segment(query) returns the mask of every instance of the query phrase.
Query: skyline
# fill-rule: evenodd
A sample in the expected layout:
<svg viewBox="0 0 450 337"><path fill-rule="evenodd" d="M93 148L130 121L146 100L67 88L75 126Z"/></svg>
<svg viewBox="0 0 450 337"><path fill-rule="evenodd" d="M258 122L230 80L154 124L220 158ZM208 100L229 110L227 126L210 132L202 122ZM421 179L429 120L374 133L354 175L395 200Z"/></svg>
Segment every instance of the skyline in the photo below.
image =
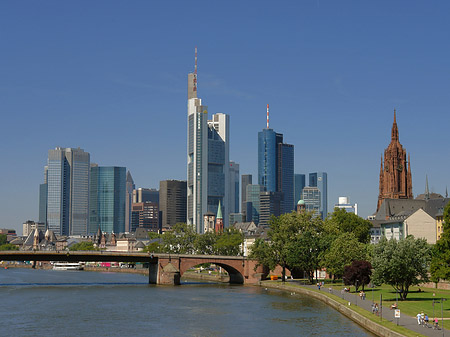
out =
<svg viewBox="0 0 450 337"><path fill-rule="evenodd" d="M427 175L431 192L443 194L450 181L446 154L450 80L450 47L445 43L450 26L446 19L450 4L438 1L431 4L408 3L408 7L384 1L374 4L354 2L309 1L299 4L283 2L275 7L270 3L221 5L198 1L196 7L177 1L175 11L170 4L137 1L126 5L117 1L73 4L50 1L43 4L26 1L26 6L10 2L0 4L0 16L4 33L0 38L3 48L0 66L1 156L5 164L1 166L2 186L0 194L1 228L13 228L20 232L23 221L38 219L39 186L43 181L48 150L58 147L80 147L91 154L91 161L103 166L126 166L138 187L158 188L161 180L173 179L186 180L186 138L187 74L194 70L194 47L198 45L198 91L204 105L208 106L209 114L221 112L230 115L230 159L240 165L240 174L251 174L257 178L257 133L266 127L266 105L270 103L270 127L284 135L285 142L295 146L295 173L328 172L328 208L337 203L339 196L348 196L351 203L358 203L359 214L364 217L376 211L380 157L389 143L395 107L401 143L410 155L414 197L424 192Z"/></svg>

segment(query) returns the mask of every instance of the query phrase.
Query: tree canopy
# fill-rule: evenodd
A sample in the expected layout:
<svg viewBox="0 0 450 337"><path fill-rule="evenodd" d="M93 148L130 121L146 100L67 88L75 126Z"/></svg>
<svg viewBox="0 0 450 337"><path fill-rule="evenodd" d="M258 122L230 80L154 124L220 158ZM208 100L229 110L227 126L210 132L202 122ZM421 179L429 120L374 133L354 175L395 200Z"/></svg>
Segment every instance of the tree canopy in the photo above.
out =
<svg viewBox="0 0 450 337"><path fill-rule="evenodd" d="M388 241L384 236L374 248L372 265L374 269L373 280L375 284L380 284L385 283L391 285L399 294L401 300L405 300L408 294L410 286L419 284L428 281L428 270L431 258L431 249L426 240L422 238L416 239L411 235L399 241L392 239Z"/></svg>
<svg viewBox="0 0 450 337"><path fill-rule="evenodd" d="M285 280L286 268L297 268L307 272L311 281L315 273L313 272L319 268L320 255L323 249L320 238L323 230L323 221L310 212L298 213L293 212L291 213L283 214L278 217L272 217L268 234L269 241L258 239L252 247L250 257L257 259L259 263L268 267L273 271L278 264L282 267L282 280Z"/></svg>
<svg viewBox="0 0 450 337"><path fill-rule="evenodd" d="M5 234L0 234L0 245L3 245L7 243L7 235Z"/></svg>
<svg viewBox="0 0 450 337"><path fill-rule="evenodd" d="M363 260L367 259L367 245L359 242L353 232L343 232L332 242L329 249L323 254L323 264L329 274L330 273L335 278L341 278L344 274L344 268L356 260Z"/></svg>
<svg viewBox="0 0 450 337"><path fill-rule="evenodd" d="M433 248L433 254L430 271L433 282L439 282L439 280L450 280L450 202L445 207L443 215L444 215L443 232L440 239L436 243Z"/></svg>
<svg viewBox="0 0 450 337"><path fill-rule="evenodd" d="M92 251L99 250L99 248L96 248L93 243L94 242L88 241L84 241L72 245L69 249L71 251L83 251L81 250Z"/></svg>
<svg viewBox="0 0 450 337"><path fill-rule="evenodd" d="M19 250L19 248L15 245L9 243L5 243L5 244L0 245L0 251Z"/></svg>
<svg viewBox="0 0 450 337"><path fill-rule="evenodd" d="M357 292L361 285L364 292L364 286L370 283L371 279L372 271L372 266L369 261L361 260L355 260L349 265L345 267L343 276L344 284L347 285L354 285Z"/></svg>
<svg viewBox="0 0 450 337"><path fill-rule="evenodd" d="M325 230L330 233L334 233L338 235L342 233L353 233L359 242L364 243L370 243L370 229L372 226L370 221L364 219L352 213L347 212L345 209L335 208L333 213L329 215L325 222Z"/></svg>

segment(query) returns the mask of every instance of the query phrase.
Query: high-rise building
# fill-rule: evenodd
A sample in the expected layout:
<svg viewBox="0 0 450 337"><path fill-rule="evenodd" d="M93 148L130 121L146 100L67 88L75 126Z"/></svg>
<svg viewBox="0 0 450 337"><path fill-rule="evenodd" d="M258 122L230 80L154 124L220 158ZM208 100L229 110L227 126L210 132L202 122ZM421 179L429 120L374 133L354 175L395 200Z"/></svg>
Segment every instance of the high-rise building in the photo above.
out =
<svg viewBox="0 0 450 337"><path fill-rule="evenodd" d="M143 228L149 231L156 232L160 232L161 230L159 219L159 209L158 204L153 202L147 201L148 202L132 203L132 212L131 231L135 232L137 228Z"/></svg>
<svg viewBox="0 0 450 337"><path fill-rule="evenodd" d="M27 237L28 237L31 232L36 229L37 229L42 232L45 232L46 228L46 227L45 223L28 220L29 221L24 222L23 225L23 229L22 236Z"/></svg>
<svg viewBox="0 0 450 337"><path fill-rule="evenodd" d="M353 213L356 215L358 215L358 207L356 203L355 204L351 204L348 197L339 197L338 202L334 207L337 208L346 210L349 213Z"/></svg>
<svg viewBox="0 0 450 337"><path fill-rule="evenodd" d="M239 164L235 163L234 161L230 161L229 166L229 185L228 212L229 214L234 213L238 213L240 204L239 201Z"/></svg>
<svg viewBox="0 0 450 337"><path fill-rule="evenodd" d="M89 229L88 234L95 234L100 227L102 232L113 233L121 233L125 231L126 186L126 167L101 167L95 165L91 165L90 181Z"/></svg>
<svg viewBox="0 0 450 337"><path fill-rule="evenodd" d="M90 154L81 149L67 148L58 147L54 150L49 150L48 155L48 168L47 220L48 228L56 234L63 235L84 235L87 233L89 205L89 186Z"/></svg>
<svg viewBox="0 0 450 337"><path fill-rule="evenodd" d="M298 203L299 199L300 201L302 197L302 191L305 186L306 186L305 175L306 174L294 174L294 195L295 195L294 199L295 203Z"/></svg>
<svg viewBox="0 0 450 337"><path fill-rule="evenodd" d="M221 204L222 214L226 215L223 220L225 227L228 227L228 216L230 207L228 203L229 201L230 187L229 178L230 180L229 165L229 116L222 113L212 114L212 119L208 121L208 177L207 182L208 188L207 211L217 214L219 202Z"/></svg>
<svg viewBox="0 0 450 337"><path fill-rule="evenodd" d="M277 187L278 179L277 175L278 171L278 144L283 144L283 135L275 132L273 129L266 128L258 133L258 184L264 187L268 191L277 191Z"/></svg>
<svg viewBox="0 0 450 337"><path fill-rule="evenodd" d="M39 185L39 222L42 223L47 224L47 208L48 188L48 183L47 185L48 177L48 168L46 165L44 168L44 183Z"/></svg>
<svg viewBox="0 0 450 337"><path fill-rule="evenodd" d="M260 191L260 204L259 225L268 225L272 215L278 217L282 212L282 192Z"/></svg>
<svg viewBox="0 0 450 337"><path fill-rule="evenodd" d="M133 192L135 189L135 185L132 177L130 171L127 172L126 183L126 187L125 208L125 230L126 232L130 232L131 228L131 219L133 196Z"/></svg>
<svg viewBox="0 0 450 337"><path fill-rule="evenodd" d="M194 226L197 233L203 233L203 215L207 212L217 213L217 209L220 201L225 218L225 227L228 223L228 192L229 186L228 182L229 176L228 168L229 162L229 116L222 113L213 114L212 119L208 121L207 107L203 105L201 100L197 95L197 50L195 56L195 71L188 74L188 102L187 106L188 114L187 155L187 223Z"/></svg>
<svg viewBox="0 0 450 337"><path fill-rule="evenodd" d="M391 134L391 141L389 145L385 150L384 155L384 166L383 163L383 156L381 159L381 163L379 181L379 194L377 208L378 211L384 199L413 199L412 186L412 179L410 162L410 158L406 156L406 151L399 142L399 136L398 127L396 121L396 112L394 108L394 119Z"/></svg>
<svg viewBox="0 0 450 337"><path fill-rule="evenodd" d="M321 210L321 192L318 187L314 187L308 186L309 187L304 187L302 193L302 199L304 203L305 210L309 212L313 212L319 216L323 218L323 214Z"/></svg>
<svg viewBox="0 0 450 337"><path fill-rule="evenodd" d="M159 191L155 189L147 188L139 188L133 190L133 203L151 202L159 204Z"/></svg>
<svg viewBox="0 0 450 337"><path fill-rule="evenodd" d="M281 206L281 213L289 213L294 210L294 152L294 146L290 144L278 144L278 161L277 166L278 172L277 176L278 182L277 187L277 192L280 192L282 197Z"/></svg>
<svg viewBox="0 0 450 337"><path fill-rule="evenodd" d="M246 193L247 185L253 184L252 183L252 176L251 174L241 175L241 196L242 202L241 209L241 213L246 215L247 213L247 198Z"/></svg>
<svg viewBox="0 0 450 337"><path fill-rule="evenodd" d="M260 221L260 193L264 191L265 190L263 186L255 184L251 184L247 185L246 195L247 199L247 221L251 221L253 221L257 225ZM250 220L249 219L249 215L252 215L251 216Z"/></svg>
<svg viewBox="0 0 450 337"><path fill-rule="evenodd" d="M159 207L162 219L162 229L169 229L179 222L186 223L186 208L187 202L186 198L187 194L187 181L169 180L160 181L160 202Z"/></svg>
<svg viewBox="0 0 450 337"><path fill-rule="evenodd" d="M294 183L294 146L292 145L283 143L283 135L269 128L268 118L269 112L269 106L267 106L267 127L258 133L258 184L264 187L267 192L281 192L280 208L283 213L291 212L294 208L294 191L293 187Z"/></svg>
<svg viewBox="0 0 450 337"><path fill-rule="evenodd" d="M326 218L328 214L327 205L328 200L327 197L327 173L325 172L316 172L314 173L310 173L309 176L309 187L316 187L319 189L320 193L320 208L319 210L323 220L324 219Z"/></svg>

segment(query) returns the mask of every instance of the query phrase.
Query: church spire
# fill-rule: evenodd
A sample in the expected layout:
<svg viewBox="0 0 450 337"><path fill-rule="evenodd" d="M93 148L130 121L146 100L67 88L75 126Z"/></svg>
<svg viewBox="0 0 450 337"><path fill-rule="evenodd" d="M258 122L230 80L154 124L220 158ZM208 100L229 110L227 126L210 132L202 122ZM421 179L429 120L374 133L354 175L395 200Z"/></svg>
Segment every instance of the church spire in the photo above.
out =
<svg viewBox="0 0 450 337"><path fill-rule="evenodd" d="M391 137L391 141L397 141L399 140L398 125L397 127L396 116L396 111L394 108L394 119L392 128Z"/></svg>
<svg viewBox="0 0 450 337"><path fill-rule="evenodd" d="M426 174L426 180L425 195L425 200L429 200L430 198L429 187L428 182L428 178Z"/></svg>

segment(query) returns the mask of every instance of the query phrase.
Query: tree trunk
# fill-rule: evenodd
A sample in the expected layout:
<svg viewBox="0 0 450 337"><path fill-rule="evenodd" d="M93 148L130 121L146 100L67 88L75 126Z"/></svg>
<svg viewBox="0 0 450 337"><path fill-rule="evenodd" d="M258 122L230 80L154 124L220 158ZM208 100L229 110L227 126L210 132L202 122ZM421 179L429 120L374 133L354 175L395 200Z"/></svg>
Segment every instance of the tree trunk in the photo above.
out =
<svg viewBox="0 0 450 337"><path fill-rule="evenodd" d="M286 269L285 264L283 264L282 271L282 282L285 282Z"/></svg>

